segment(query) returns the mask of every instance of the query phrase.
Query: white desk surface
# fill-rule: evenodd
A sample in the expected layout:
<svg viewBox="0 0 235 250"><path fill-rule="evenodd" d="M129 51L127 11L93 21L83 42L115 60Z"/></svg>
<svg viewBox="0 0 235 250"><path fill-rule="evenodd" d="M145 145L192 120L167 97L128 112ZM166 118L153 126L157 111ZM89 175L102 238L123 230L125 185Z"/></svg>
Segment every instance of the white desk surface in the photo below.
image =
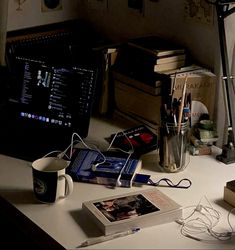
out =
<svg viewBox="0 0 235 250"><path fill-rule="evenodd" d="M101 185L82 183L74 183L74 190L71 196L64 200L52 205L38 203L34 197L32 189L32 175L30 163L2 155L0 155L0 195L58 242L66 249L73 249L89 237L97 236L98 232L96 228L90 223L82 213L81 206L83 201L134 191L143 188L150 188L149 186L126 188L119 187L112 190ZM190 163L184 171L177 173L165 173L160 171L156 162L156 156L155 152L151 152L143 157L143 167L142 172L151 174L155 181L165 176L177 182L182 178L189 178L192 182L192 186L188 189L177 189L165 187L158 188L184 207L190 205L196 205L204 195L206 196L216 209L221 212L221 221L217 227L218 231L224 231L228 229L227 218L228 211L233 208L223 201L223 189L227 181L235 179L235 164L226 165L220 162L216 161L215 157L220 151L215 152L209 156L190 156ZM89 247L89 249L235 249L235 237L229 241L223 242L216 240L212 243L199 242L182 236L180 232L180 227L177 223L173 222L143 229L136 234L120 238L94 245ZM105 145L104 137L121 130L123 128L92 118L90 128L88 140L93 141L99 141ZM235 228L235 216L233 212L231 215L231 223Z"/></svg>

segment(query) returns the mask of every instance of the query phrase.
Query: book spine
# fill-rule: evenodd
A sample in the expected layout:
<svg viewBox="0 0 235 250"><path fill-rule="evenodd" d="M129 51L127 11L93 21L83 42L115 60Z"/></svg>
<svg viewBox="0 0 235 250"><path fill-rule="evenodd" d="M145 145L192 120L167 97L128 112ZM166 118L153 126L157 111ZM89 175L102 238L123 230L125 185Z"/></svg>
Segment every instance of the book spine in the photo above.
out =
<svg viewBox="0 0 235 250"><path fill-rule="evenodd" d="M137 115L151 122L160 124L160 109L162 101L162 97L160 96L154 96L143 92L130 86L124 84L120 82L116 81L115 84L115 100L116 106L119 110L124 112L127 113L132 113Z"/></svg>
<svg viewBox="0 0 235 250"><path fill-rule="evenodd" d="M154 65L154 72L163 72L167 70L171 70L179 68L184 66L185 65L185 61L183 60L179 60L181 61L169 62L171 63L158 64Z"/></svg>
<svg viewBox="0 0 235 250"><path fill-rule="evenodd" d="M99 184L109 186L116 186L117 182L117 178L113 178L101 177L96 177L96 183ZM129 187L127 188L131 187L131 179L127 180L123 179L120 179L121 187Z"/></svg>
<svg viewBox="0 0 235 250"><path fill-rule="evenodd" d="M157 87L161 87L162 84L164 79L161 78L157 79L157 75L156 74L156 79L146 79L146 81L141 81L125 74L124 73L113 70L112 69L112 74L113 78L131 85L134 86L140 86L140 88L153 89L155 89Z"/></svg>
<svg viewBox="0 0 235 250"><path fill-rule="evenodd" d="M83 176L77 176L75 180L80 182L84 182L93 184L97 184L109 186L116 186L117 178L113 178L101 176L96 176L92 178L88 178ZM131 187L131 178L130 180L126 179L122 179L120 180L121 184L121 187Z"/></svg>
<svg viewBox="0 0 235 250"><path fill-rule="evenodd" d="M184 60L185 62L186 56L185 54L178 54L180 55L168 56L160 57L156 60L156 64L163 64L172 62Z"/></svg>
<svg viewBox="0 0 235 250"><path fill-rule="evenodd" d="M128 47L124 47L119 52L113 69L121 73L134 79L155 87L157 74L156 76L153 70L156 62L156 57L137 49Z"/></svg>
<svg viewBox="0 0 235 250"><path fill-rule="evenodd" d="M142 82L129 77L117 72L113 71L113 77L114 83L115 85L115 80L117 80L123 83L145 92L154 95L161 95L161 85L163 84L162 81L156 81L156 87L146 84Z"/></svg>

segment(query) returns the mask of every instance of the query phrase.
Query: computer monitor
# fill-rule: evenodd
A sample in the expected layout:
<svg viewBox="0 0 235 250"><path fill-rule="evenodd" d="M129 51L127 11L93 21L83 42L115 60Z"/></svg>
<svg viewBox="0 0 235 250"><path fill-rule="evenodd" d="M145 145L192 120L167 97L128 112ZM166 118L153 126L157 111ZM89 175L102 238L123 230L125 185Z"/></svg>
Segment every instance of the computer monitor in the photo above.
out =
<svg viewBox="0 0 235 250"><path fill-rule="evenodd" d="M6 102L0 106L0 153L28 160L33 160L53 151L62 150L69 146L73 132L77 133L83 138L87 136L94 97L96 89L97 70L95 67L66 62L54 63L18 56L14 63L14 69L10 71L11 76L7 85Z"/></svg>

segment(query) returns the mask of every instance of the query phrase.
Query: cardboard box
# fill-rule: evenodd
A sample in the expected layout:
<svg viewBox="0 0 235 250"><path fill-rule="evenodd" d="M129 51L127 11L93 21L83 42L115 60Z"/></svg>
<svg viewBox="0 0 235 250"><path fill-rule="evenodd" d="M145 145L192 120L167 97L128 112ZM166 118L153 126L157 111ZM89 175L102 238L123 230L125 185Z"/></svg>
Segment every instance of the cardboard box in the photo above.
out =
<svg viewBox="0 0 235 250"><path fill-rule="evenodd" d="M224 201L225 201L231 205L235 207L235 192L234 192L228 188L226 187L224 187Z"/></svg>

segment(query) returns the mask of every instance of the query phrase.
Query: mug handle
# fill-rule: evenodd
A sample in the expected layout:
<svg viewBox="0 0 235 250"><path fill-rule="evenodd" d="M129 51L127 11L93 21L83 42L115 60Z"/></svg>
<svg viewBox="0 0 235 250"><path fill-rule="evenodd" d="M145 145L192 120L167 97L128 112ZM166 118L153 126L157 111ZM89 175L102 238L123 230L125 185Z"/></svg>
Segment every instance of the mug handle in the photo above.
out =
<svg viewBox="0 0 235 250"><path fill-rule="evenodd" d="M66 197L70 195L73 191L73 181L70 175L66 174L62 174L61 176L60 174L60 178L65 178L65 192L64 197Z"/></svg>

